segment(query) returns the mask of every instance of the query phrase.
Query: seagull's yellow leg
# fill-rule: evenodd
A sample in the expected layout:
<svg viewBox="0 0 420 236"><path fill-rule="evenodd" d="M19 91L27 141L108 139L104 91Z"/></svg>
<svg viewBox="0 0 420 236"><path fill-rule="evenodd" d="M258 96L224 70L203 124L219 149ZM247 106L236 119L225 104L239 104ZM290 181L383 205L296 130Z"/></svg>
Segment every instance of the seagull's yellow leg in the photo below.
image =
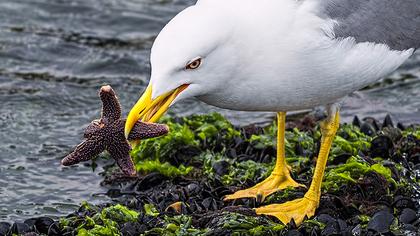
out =
<svg viewBox="0 0 420 236"><path fill-rule="evenodd" d="M295 187L304 186L294 181L290 175L290 167L287 165L285 157L285 130L286 112L279 112L277 116L278 116L278 125L277 148L277 157L275 167L273 171L269 177L262 182L248 189L238 191L233 194L226 196L224 200L229 200L241 198L256 198L258 202L263 202L266 197L277 191L284 189L288 187Z"/></svg>
<svg viewBox="0 0 420 236"><path fill-rule="evenodd" d="M274 204L257 208L255 213L260 214L271 215L276 217L285 224L289 223L293 218L297 225L301 224L305 217L306 216L310 217L314 216L316 210L319 204L321 192L321 185L327 161L330 149L337 130L339 126L339 114L337 109L333 116L325 121L321 122L321 129L322 135L321 146L317 161L316 166L311 185L309 189L303 198L291 201L281 204Z"/></svg>

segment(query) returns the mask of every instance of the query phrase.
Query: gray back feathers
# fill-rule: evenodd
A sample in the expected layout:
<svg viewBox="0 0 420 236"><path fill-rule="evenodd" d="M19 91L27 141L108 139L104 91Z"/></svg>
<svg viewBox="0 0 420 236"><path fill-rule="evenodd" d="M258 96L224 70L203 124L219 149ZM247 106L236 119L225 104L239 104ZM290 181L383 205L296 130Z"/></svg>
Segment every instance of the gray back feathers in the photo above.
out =
<svg viewBox="0 0 420 236"><path fill-rule="evenodd" d="M404 50L412 48L416 49L420 47L420 0L319 0L321 8L320 10L321 16L336 20L338 24L334 29L335 36L339 38L354 37L357 42L370 42L387 44L392 50Z"/></svg>

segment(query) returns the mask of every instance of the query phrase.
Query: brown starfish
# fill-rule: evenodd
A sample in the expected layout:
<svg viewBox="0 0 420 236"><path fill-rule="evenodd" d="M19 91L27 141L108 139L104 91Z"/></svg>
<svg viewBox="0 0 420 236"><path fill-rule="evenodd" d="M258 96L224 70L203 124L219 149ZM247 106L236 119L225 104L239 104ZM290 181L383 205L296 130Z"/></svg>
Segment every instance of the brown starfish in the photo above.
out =
<svg viewBox="0 0 420 236"><path fill-rule="evenodd" d="M125 174L132 176L136 175L136 171L132 160L130 156L131 147L124 134L125 119L121 119L121 106L116 95L111 86L103 86L100 90L99 95L103 103L101 119L92 121L86 129L84 134L85 141L78 145L73 152L68 155L61 161L62 165L67 166L73 165L93 158L101 153L105 150L115 159L117 164ZM142 122L138 121L135 125L133 129L128 136L128 140L139 140L161 136L168 133L168 126L161 124L155 124Z"/></svg>

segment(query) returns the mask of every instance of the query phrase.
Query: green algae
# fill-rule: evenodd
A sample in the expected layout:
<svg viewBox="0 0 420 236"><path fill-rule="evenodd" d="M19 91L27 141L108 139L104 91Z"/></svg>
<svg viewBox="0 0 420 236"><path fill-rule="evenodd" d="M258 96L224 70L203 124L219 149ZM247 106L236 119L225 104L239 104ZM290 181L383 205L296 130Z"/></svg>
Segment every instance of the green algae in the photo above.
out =
<svg viewBox="0 0 420 236"><path fill-rule="evenodd" d="M254 235L256 236L278 233L285 229L285 226L282 224L276 223L267 218L263 217L248 216L236 213L228 212L224 212L222 216L215 219L211 222L213 229L224 229L229 231L233 234L230 235Z"/></svg>
<svg viewBox="0 0 420 236"><path fill-rule="evenodd" d="M76 216L68 218L62 218L60 221L60 227L65 230L68 228L76 228L76 232L78 236L112 236L121 235L119 231L119 224L130 222L135 222L139 215L139 213L124 206L119 204L104 208L101 210L96 206L90 204L86 202L83 202L80 210L83 211L90 212L92 216L87 215L81 218Z"/></svg>
<svg viewBox="0 0 420 236"><path fill-rule="evenodd" d="M214 180L219 180L224 186L242 186L246 183L259 182L268 176L274 167L275 155L272 151L272 162L264 163L252 158L252 154L265 149L273 150L276 146L276 139L277 127L274 123L264 128L262 134L254 134L248 138L221 116L217 114L211 114L175 119L165 118L164 123L168 124L171 130L168 136L142 141L138 147L134 149L132 154L138 171L145 174L152 172L159 172L166 176L171 177L190 175L193 169L201 174L196 176L187 176L194 179L201 178L210 183ZM229 232L229 235L269 235L284 234L289 228L266 217L249 216L231 212L215 213L215 218L208 223L204 229L194 225L193 221L197 221L197 215L183 215L171 216L164 212L159 212L153 203L143 204L137 212L123 213L123 217L118 216L116 209L109 208L110 213L103 214L107 208L101 210L88 204L83 205L84 210L93 213L88 216L62 219L60 223L62 228L70 227L77 228L78 235L118 235L121 223L134 220L140 214L155 219L157 223L150 225L143 235L213 235L219 232ZM369 157L369 150L373 138L362 133L359 128L351 125L341 125L334 140L322 186L323 192L339 196L338 191L342 185L358 185L368 173L374 172L381 176L398 189L405 188L410 189L410 185L405 178L394 179L391 170L388 166L390 161L374 157ZM321 136L319 126L310 131L301 131L293 129L286 132L286 157L293 170L293 174L306 183L310 183ZM289 188L278 192L266 198L264 204L284 202L302 196L305 190ZM247 145L247 149L253 149L247 154L251 157L243 159L229 155L229 151L236 138ZM171 160L179 156L185 148L192 149L196 152L189 152L187 157L194 162L194 167L188 162L175 166ZM326 225L316 220L311 219L306 221L300 226L300 230L317 228L323 229ZM419 139L420 129L411 128L403 132L403 137L415 137ZM416 147L416 141L411 141L405 146L400 148L396 152L403 150L398 156ZM366 227L370 219L369 215L359 215L362 227ZM216 172L214 166L223 161L226 165L226 171ZM406 167L395 162L396 169L402 170ZM387 188L390 195L395 194L391 190ZM249 208L256 207L252 205L245 205Z"/></svg>
<svg viewBox="0 0 420 236"><path fill-rule="evenodd" d="M209 231L206 229L197 229L192 226L192 217L184 215L180 215L171 217L165 215L163 221L163 226L150 229L143 234L140 234L145 236L150 235L174 236L185 235L196 236L200 236L204 235Z"/></svg>
<svg viewBox="0 0 420 236"><path fill-rule="evenodd" d="M229 174L222 176L222 183L226 185L238 184L242 184L249 180L253 180L257 182L262 180L269 176L273 169L273 165L270 163L268 164L260 163L250 160L247 161L234 163L229 169Z"/></svg>
<svg viewBox="0 0 420 236"><path fill-rule="evenodd" d="M417 140L420 140L420 125L416 126L413 126L408 128L402 132L402 135L405 137L407 137L411 135L412 136L416 137Z"/></svg>
<svg viewBox="0 0 420 236"><path fill-rule="evenodd" d="M141 141L132 152L131 154L135 163L137 163L143 160L164 160L165 158L169 158L176 154L180 147L198 147L200 143L196 140L194 132L185 124L175 123L170 119L166 119L162 122L168 125L170 131L167 135L163 137L144 140Z"/></svg>
<svg viewBox="0 0 420 236"><path fill-rule="evenodd" d="M344 164L337 166L328 166L322 185L323 189L328 192L334 192L338 190L340 186L345 185L350 183L356 184L359 179L363 178L364 175L372 171L377 173L384 177L387 181L395 185L398 183L392 178L392 174L390 169L384 166L380 163L370 165L362 160L362 158L358 156L356 157L353 156Z"/></svg>
<svg viewBox="0 0 420 236"><path fill-rule="evenodd" d="M207 115L195 115L183 118L178 122L170 118L166 118L161 122L168 125L170 131L168 135L158 138L143 140L136 147L131 154L137 170L144 173L159 172L169 177L181 176L189 174L193 168L181 165L177 167L170 164L169 161L175 158L181 148L196 150L200 152L218 147L220 149L229 145L235 137L240 136L240 132L234 128L232 124L221 115L217 113L212 113Z"/></svg>
<svg viewBox="0 0 420 236"><path fill-rule="evenodd" d="M143 206L145 214L150 216L155 217L159 215L160 214L156 208L153 204L146 204Z"/></svg>
<svg viewBox="0 0 420 236"><path fill-rule="evenodd" d="M181 148L191 148L197 151L198 155L189 157L203 164L201 170L209 179L220 179L224 185L240 185L250 180L257 182L267 177L273 168L275 157L271 163L260 163L252 160L240 161L230 158L226 154L226 149L235 137L239 137L256 149L276 148L277 127L275 122L264 128L263 134L253 135L247 139L232 124L219 114L213 113L208 115L196 115L183 118L176 123L174 119L166 118L162 121L169 126L170 131L167 136L143 141L133 150L132 155L138 171L145 174L153 172L158 172L169 177L188 175L194 167L184 165L174 166L169 163ZM372 137L363 134L360 129L352 125L345 124L340 126L331 148L329 160L332 161L337 157L344 154L353 156L348 162L340 166L327 168L326 175L323 186L328 190L337 190L340 185L354 183L365 174L370 171L374 171L382 175L389 181L395 183L391 176L390 170L380 164L369 166L361 158L357 158L358 154L369 150ZM315 156L316 145L322 137L318 126L314 131L301 132L297 128L285 132L286 140L285 144L287 160L295 173L299 174L303 167L311 164L311 157ZM217 161L224 161L229 163L228 173L218 177L212 167Z"/></svg>
<svg viewBox="0 0 420 236"><path fill-rule="evenodd" d="M240 136L240 132L234 128L234 126L225 118L221 114L217 113L212 113L208 115L194 115L190 117L184 119L184 121L196 135L201 141L207 141L212 147L215 143L215 138L219 136L223 138L224 142L229 142L234 138Z"/></svg>
<svg viewBox="0 0 420 236"><path fill-rule="evenodd" d="M372 140L372 138L362 133L359 128L352 125L347 124L343 124L338 131L331 148L330 153L330 160L332 160L336 157L343 154L348 154L356 156L361 152L366 151L370 148L370 143Z"/></svg>
<svg viewBox="0 0 420 236"><path fill-rule="evenodd" d="M158 172L168 177L174 177L188 175L193 169L193 167L185 167L185 166L181 164L180 166L176 167L167 162L163 163L160 162L160 160L143 160L136 163L136 167L137 171L141 173L145 173Z"/></svg>
<svg viewBox="0 0 420 236"><path fill-rule="evenodd" d="M203 170L205 175L210 179L219 179L225 185L237 185L242 184L250 180L254 181L262 180L267 177L271 172L273 168L273 163L259 163L251 160L239 162L234 160L227 157L221 153L213 153L209 151L204 153L197 158L203 162ZM228 172L227 174L220 176L216 174L213 167L215 163L220 161L224 161L229 163Z"/></svg>

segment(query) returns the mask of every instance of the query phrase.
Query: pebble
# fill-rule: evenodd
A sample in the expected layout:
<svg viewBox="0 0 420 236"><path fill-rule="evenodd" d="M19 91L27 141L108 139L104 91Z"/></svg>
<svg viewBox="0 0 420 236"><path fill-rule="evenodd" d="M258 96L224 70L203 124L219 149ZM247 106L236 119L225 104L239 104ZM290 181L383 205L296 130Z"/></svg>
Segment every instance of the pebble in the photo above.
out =
<svg viewBox="0 0 420 236"><path fill-rule="evenodd" d="M393 128L394 126L391 116L388 114L385 118L383 123L382 128L387 127Z"/></svg>
<svg viewBox="0 0 420 236"><path fill-rule="evenodd" d="M409 208L404 208L399 217L399 221L404 223L407 224L413 223L414 221L418 219L417 215L415 211Z"/></svg>
<svg viewBox="0 0 420 236"><path fill-rule="evenodd" d="M23 234L29 232L31 232L30 226L25 223L21 223L17 222L11 226L9 233L14 234L19 234L17 235Z"/></svg>
<svg viewBox="0 0 420 236"><path fill-rule="evenodd" d="M229 168L230 164L226 161L217 161L219 162L215 162L212 166L213 169L217 175L221 176L225 175L229 172Z"/></svg>
<svg viewBox="0 0 420 236"><path fill-rule="evenodd" d="M302 235L299 231L295 230L289 230L286 235L289 236L301 236Z"/></svg>
<svg viewBox="0 0 420 236"><path fill-rule="evenodd" d="M376 134L376 130L375 130L374 126L368 123L363 123L360 128L360 131L366 135L370 136L374 136Z"/></svg>
<svg viewBox="0 0 420 236"><path fill-rule="evenodd" d="M372 140L370 149L371 155L372 158L379 157L386 158L384 159L389 159L390 155L390 153L392 150L394 145L393 144L392 139L387 136L382 135L377 137Z"/></svg>
<svg viewBox="0 0 420 236"><path fill-rule="evenodd" d="M145 232L147 229L147 227L137 222L128 222L124 224L121 229L121 234L127 236L136 236L140 234Z"/></svg>
<svg viewBox="0 0 420 236"><path fill-rule="evenodd" d="M62 235L61 231L59 227L59 223L58 222L54 222L48 229L48 236L58 236Z"/></svg>
<svg viewBox="0 0 420 236"><path fill-rule="evenodd" d="M388 211L390 210L382 210L376 213L375 213L371 220L369 222L367 226L367 229L370 230L375 231L378 233L385 233L389 232L390 228L390 226L392 223L394 219L394 216Z"/></svg>
<svg viewBox="0 0 420 236"><path fill-rule="evenodd" d="M400 210L403 210L404 208L408 208L412 209L415 208L415 204L412 199L408 198L409 197L400 196L396 196L395 199L394 204L393 202L392 206Z"/></svg>
<svg viewBox="0 0 420 236"><path fill-rule="evenodd" d="M48 234L49 229L52 224L54 224L54 220L48 217L38 217L35 223L36 230L40 233L44 234Z"/></svg>
<svg viewBox="0 0 420 236"><path fill-rule="evenodd" d="M3 236L7 235L8 232L10 227L11 227L11 224L10 224L6 222L0 222L0 236Z"/></svg>

